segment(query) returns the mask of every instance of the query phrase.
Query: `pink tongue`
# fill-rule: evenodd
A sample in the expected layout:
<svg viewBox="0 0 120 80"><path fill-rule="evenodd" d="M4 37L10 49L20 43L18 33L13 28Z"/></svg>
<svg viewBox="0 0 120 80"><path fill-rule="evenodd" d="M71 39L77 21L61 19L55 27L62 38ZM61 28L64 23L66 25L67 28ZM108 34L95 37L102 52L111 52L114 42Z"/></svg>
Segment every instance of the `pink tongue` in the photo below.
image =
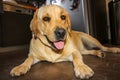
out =
<svg viewBox="0 0 120 80"><path fill-rule="evenodd" d="M65 48L64 47L64 42L62 41L57 41L59 42L54 42L55 47L60 50L61 49Z"/></svg>

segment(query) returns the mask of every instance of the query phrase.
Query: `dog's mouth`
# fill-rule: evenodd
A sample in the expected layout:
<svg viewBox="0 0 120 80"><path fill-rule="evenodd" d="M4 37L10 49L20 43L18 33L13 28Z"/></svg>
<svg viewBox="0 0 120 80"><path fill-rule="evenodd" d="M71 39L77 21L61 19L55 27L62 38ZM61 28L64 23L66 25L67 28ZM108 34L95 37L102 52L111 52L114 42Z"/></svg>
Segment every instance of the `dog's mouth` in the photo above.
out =
<svg viewBox="0 0 120 80"><path fill-rule="evenodd" d="M60 41L55 41L53 42L49 41L49 43L50 43L52 48L57 51L59 51L63 49L65 45L65 44L64 40L58 40Z"/></svg>
<svg viewBox="0 0 120 80"><path fill-rule="evenodd" d="M58 50L62 50L64 47L64 41L60 40L61 41L57 41L53 42L53 46Z"/></svg>
<svg viewBox="0 0 120 80"><path fill-rule="evenodd" d="M62 50L64 48L65 44L65 40L58 40L53 42L49 40L47 36L45 36L48 42L49 42L53 49L58 50Z"/></svg>

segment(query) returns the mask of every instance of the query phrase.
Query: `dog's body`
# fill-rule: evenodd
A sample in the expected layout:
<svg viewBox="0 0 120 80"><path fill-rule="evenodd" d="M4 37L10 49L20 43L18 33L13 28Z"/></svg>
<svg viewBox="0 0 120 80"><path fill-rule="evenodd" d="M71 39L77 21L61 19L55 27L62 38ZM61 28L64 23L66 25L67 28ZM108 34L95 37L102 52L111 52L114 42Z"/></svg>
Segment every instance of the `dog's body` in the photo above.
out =
<svg viewBox="0 0 120 80"><path fill-rule="evenodd" d="M67 11L60 7L56 5L49 5L47 6L42 7L36 11L30 25L31 30L33 33L33 37L30 44L30 49L28 57L25 61L25 62L20 65L13 68L10 74L13 76L19 76L26 73L30 68L32 65L40 61L45 60L53 63L57 62L66 61L72 61L74 66L75 75L80 78L88 78L92 76L93 76L94 73L91 68L90 68L85 64L84 63L82 58L82 54L88 54L95 55L99 57L103 57L102 52L104 51L118 53L116 52L120 52L120 49L118 48L111 48L105 47L99 43L96 39L85 33L71 30L71 24L69 15ZM91 48L97 47L100 50L87 50L84 45L84 44Z"/></svg>

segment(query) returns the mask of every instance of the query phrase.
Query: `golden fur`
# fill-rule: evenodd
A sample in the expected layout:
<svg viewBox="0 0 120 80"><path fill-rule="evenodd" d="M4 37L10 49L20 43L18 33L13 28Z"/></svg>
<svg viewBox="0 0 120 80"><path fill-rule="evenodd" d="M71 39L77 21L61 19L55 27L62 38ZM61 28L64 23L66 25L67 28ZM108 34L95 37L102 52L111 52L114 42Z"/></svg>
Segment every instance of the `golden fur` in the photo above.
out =
<svg viewBox="0 0 120 80"><path fill-rule="evenodd" d="M82 58L82 54L88 54L95 55L99 57L102 57L102 52L104 51L118 53L116 52L120 52L120 48L111 48L105 47L99 43L96 39L85 33L71 30L71 24L69 15L67 11L61 7L56 5L49 5L42 7L37 10L36 11L30 25L31 30L33 33L33 37L30 44L30 48L28 57L21 65L17 66L11 70L10 74L13 76L19 76L26 73L30 68L32 65L40 61L45 60L54 63L62 61L69 61L73 62L75 74L77 78L78 77L84 79L84 78L87 79L91 77L94 73L92 69L85 64L84 63ZM64 29L66 33L65 34L64 38L62 39L64 42L64 48L60 50L55 49L50 43L57 41L55 33L57 27ZM96 47L100 49L101 50L87 50L84 45L85 44L92 49L94 47ZM61 17L61 15L65 15Z"/></svg>

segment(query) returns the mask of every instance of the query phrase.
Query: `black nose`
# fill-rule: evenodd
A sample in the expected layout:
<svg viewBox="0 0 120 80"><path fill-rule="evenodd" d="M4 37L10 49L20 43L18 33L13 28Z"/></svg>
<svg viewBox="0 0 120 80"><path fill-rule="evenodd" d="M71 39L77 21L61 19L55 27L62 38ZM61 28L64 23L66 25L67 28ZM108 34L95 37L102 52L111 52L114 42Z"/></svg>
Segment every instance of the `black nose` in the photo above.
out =
<svg viewBox="0 0 120 80"><path fill-rule="evenodd" d="M55 31L55 33L57 40L64 39L66 33L65 29L61 28L57 28Z"/></svg>

